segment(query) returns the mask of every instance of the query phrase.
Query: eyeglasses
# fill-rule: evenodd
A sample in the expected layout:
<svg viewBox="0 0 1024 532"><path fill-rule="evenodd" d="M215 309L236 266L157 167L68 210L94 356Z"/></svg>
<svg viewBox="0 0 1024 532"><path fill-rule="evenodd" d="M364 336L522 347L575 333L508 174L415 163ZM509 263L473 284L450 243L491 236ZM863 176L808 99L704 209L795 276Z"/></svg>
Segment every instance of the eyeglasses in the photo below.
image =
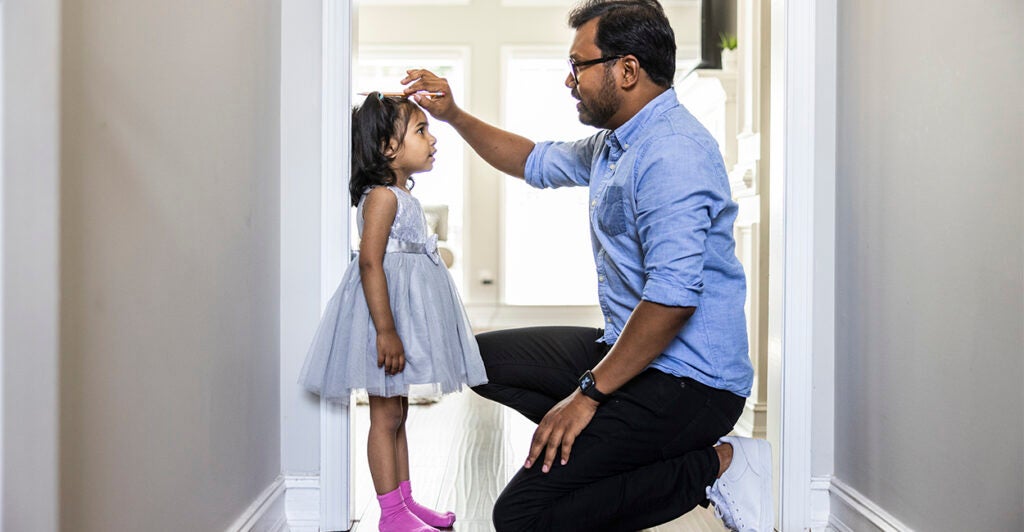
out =
<svg viewBox="0 0 1024 532"><path fill-rule="evenodd" d="M568 59L571 74L575 85L579 85L578 78L578 74L582 66L583 67L593 65L619 59L626 56L624 55L615 55L611 56L606 56L591 60L581 61L577 61L571 58Z"/></svg>

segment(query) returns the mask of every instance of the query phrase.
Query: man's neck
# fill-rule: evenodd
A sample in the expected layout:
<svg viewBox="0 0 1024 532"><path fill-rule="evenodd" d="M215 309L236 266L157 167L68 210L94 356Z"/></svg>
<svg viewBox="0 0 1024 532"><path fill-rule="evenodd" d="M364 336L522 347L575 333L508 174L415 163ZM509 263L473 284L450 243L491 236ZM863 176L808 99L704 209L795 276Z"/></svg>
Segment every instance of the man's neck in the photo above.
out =
<svg viewBox="0 0 1024 532"><path fill-rule="evenodd" d="M653 100L665 92L670 88L652 84L644 84L643 86L637 85L633 90L625 92L622 100L622 104L617 112L612 116L605 128L613 131L630 120Z"/></svg>

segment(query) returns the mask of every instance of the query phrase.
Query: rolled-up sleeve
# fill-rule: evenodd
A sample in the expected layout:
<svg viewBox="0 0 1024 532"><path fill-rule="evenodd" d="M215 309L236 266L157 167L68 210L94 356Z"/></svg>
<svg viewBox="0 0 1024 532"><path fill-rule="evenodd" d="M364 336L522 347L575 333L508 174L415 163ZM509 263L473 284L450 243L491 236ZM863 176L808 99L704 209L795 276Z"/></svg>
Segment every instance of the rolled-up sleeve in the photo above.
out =
<svg viewBox="0 0 1024 532"><path fill-rule="evenodd" d="M595 155L603 140L605 133L601 132L591 137L571 142L538 142L528 157L525 170L525 182L536 188L557 188L567 186L588 186L590 179L591 165Z"/></svg>
<svg viewBox="0 0 1024 532"><path fill-rule="evenodd" d="M638 159L634 193L638 234L643 251L645 280L642 299L668 306L683 307L696 307L704 288L703 273L707 234L712 222L728 201L720 187L724 168L715 162L705 147L682 135L672 135L652 140Z"/></svg>

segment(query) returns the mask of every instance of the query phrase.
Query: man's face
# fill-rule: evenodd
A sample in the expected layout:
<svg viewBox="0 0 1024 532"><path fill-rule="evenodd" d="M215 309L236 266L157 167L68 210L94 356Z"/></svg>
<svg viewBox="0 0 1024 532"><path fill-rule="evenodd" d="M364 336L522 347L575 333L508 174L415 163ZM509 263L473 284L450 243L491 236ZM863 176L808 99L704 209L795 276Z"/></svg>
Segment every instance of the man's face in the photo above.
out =
<svg viewBox="0 0 1024 532"><path fill-rule="evenodd" d="M608 62L579 67L575 77L570 72L564 84L571 89L572 96L580 101L577 106L580 121L584 124L600 128L605 126L620 107L620 97L616 90L615 78L612 69L608 68ZM598 19L594 18L578 28L570 52L570 58L578 62L588 61L602 57L602 52L595 43Z"/></svg>

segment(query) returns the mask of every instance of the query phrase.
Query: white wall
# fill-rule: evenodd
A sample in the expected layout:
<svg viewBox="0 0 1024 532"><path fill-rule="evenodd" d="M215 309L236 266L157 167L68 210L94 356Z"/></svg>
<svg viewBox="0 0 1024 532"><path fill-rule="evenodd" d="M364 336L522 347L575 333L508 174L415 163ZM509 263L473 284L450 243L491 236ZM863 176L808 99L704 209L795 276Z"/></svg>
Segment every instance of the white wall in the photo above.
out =
<svg viewBox="0 0 1024 532"><path fill-rule="evenodd" d="M0 424L0 529L8 531L56 531L58 524L58 336L58 233L59 39L59 2L55 0L0 0L0 33L2 37L0 63L2 129L0 133L0 188L0 230L0 302Z"/></svg>
<svg viewBox="0 0 1024 532"><path fill-rule="evenodd" d="M83 0L65 0L62 14L61 285L61 528L78 531L181 530L224 530L280 474L279 373L279 115L280 1L203 0L157 3L115 0L99 4Z"/></svg>
<svg viewBox="0 0 1024 532"><path fill-rule="evenodd" d="M1021 237L1024 232L1024 101L1021 96L1024 79L1024 5L1018 0L982 2L865 0L839 3L837 234L836 477L917 531L1024 530L1024 254Z"/></svg>

